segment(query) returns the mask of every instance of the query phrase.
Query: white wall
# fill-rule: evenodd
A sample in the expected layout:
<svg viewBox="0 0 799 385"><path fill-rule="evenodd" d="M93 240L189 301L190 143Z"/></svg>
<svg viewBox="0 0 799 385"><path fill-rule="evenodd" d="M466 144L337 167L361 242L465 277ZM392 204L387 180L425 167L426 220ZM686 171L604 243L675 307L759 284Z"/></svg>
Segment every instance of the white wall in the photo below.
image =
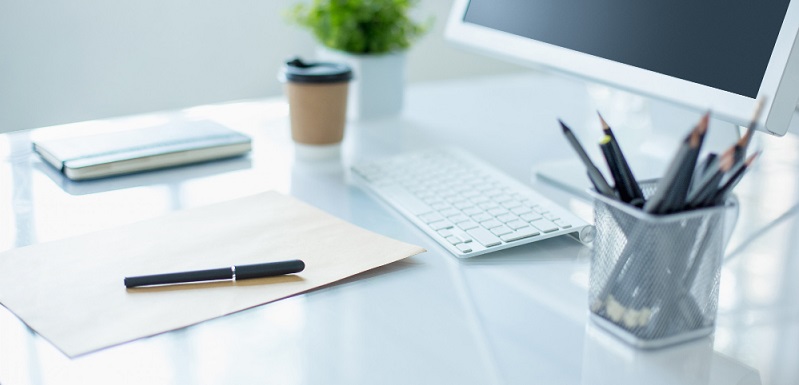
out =
<svg viewBox="0 0 799 385"><path fill-rule="evenodd" d="M315 44L307 32L285 22L281 14L294 0L118 0L108 1L86 0L7 0L0 3L0 132L99 118L175 108L213 102L278 95L282 89L275 77L283 59L295 54L311 57ZM411 50L408 60L408 79L412 82L520 70L518 67L459 51L444 41L443 30L452 0L422 0L416 12L423 16L432 15L435 19L434 29Z"/></svg>

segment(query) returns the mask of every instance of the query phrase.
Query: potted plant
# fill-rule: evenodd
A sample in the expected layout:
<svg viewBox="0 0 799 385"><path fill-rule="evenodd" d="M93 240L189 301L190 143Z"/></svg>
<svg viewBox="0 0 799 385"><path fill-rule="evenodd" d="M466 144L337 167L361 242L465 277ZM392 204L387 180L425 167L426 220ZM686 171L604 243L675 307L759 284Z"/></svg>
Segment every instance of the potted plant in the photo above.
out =
<svg viewBox="0 0 799 385"><path fill-rule="evenodd" d="M354 79L349 88L348 115L353 118L372 118L396 114L402 109L404 93L405 52L413 42L428 30L430 22L424 24L416 22L409 17L409 12L417 0L314 0L310 3L298 4L288 10L289 20L311 31L321 46L318 51L319 59L346 63L353 68Z"/></svg>

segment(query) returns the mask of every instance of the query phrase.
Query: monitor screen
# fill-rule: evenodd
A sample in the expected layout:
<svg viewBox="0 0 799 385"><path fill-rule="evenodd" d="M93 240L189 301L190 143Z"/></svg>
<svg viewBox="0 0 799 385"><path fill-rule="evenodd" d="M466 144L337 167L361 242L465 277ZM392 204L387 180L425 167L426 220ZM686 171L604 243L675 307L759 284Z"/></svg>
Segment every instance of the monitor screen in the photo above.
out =
<svg viewBox="0 0 799 385"><path fill-rule="evenodd" d="M713 111L714 118L738 125L747 125L756 104L762 103L764 108L757 128L775 135L784 135L790 128L799 134L799 125L791 125L799 97L799 0L737 1L707 0L657 0L638 2L615 0L454 0L446 31L447 38L463 47L517 63L558 72L663 101L694 111Z"/></svg>
<svg viewBox="0 0 799 385"><path fill-rule="evenodd" d="M630 1L620 0L585 1L574 0L470 0L463 21L659 73L751 98L757 97L789 5L790 0L746 1L710 0Z"/></svg>

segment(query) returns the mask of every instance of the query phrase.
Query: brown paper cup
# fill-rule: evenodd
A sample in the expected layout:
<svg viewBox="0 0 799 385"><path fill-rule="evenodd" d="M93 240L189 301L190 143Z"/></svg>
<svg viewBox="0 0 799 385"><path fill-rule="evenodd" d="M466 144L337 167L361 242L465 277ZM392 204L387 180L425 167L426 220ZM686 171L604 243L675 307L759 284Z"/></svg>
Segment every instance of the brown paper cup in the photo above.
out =
<svg viewBox="0 0 799 385"><path fill-rule="evenodd" d="M313 145L326 145L340 143L343 138L346 118L347 104L347 98L349 82L323 83L318 84L293 82L289 81L286 85L286 92L289 104L292 139L297 143Z"/></svg>

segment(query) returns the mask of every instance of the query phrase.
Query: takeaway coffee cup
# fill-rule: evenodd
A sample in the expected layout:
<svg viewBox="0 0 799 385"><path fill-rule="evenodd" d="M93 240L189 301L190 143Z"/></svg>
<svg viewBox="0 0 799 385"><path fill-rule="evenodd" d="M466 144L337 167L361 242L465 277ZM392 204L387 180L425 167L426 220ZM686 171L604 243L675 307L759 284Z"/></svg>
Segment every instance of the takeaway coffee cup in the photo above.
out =
<svg viewBox="0 0 799 385"><path fill-rule="evenodd" d="M285 63L280 77L285 83L285 90L289 104L292 139L297 143L307 145L330 145L340 143L343 137L346 117L348 88L349 82L352 78L352 71L350 67L344 64L327 62L308 62L295 58Z"/></svg>

